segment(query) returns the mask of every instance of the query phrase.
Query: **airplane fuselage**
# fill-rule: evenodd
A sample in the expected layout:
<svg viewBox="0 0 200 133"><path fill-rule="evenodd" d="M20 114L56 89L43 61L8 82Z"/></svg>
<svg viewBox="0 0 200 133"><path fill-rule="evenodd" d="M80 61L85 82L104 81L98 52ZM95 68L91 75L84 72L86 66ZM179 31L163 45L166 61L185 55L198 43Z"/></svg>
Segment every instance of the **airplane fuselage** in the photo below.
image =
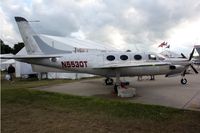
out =
<svg viewBox="0 0 200 133"><path fill-rule="evenodd" d="M176 59L176 63L179 60L179 64L174 64L172 60L167 60L155 54L147 53L143 53L121 52L108 52L102 53L98 52L100 53L76 53L66 54L61 57L57 58L43 59L36 59L24 60L22 59L18 61L21 61L26 62L31 64L35 64L45 66L59 69L68 72L87 73L97 75L101 75L107 77L112 77L116 76L116 71L121 74L119 75L121 76L130 76L151 75L159 75L171 73L173 74L182 72L185 68L186 60L184 59L180 59ZM105 68L105 66L109 66L115 66L116 64L117 68L117 71L114 67L112 68ZM141 67L140 65L134 66L129 66L129 64L141 64ZM171 68L172 65L177 68ZM118 66L118 64L123 64L120 66ZM147 65L142 65L145 63ZM101 66L104 66L104 67L101 68Z"/></svg>

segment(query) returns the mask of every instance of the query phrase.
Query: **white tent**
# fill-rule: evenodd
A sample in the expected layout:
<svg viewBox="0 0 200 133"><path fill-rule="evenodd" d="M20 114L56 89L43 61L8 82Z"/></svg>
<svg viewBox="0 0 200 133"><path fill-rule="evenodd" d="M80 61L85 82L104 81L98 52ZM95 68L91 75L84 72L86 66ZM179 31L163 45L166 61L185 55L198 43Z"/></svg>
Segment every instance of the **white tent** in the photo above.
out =
<svg viewBox="0 0 200 133"><path fill-rule="evenodd" d="M37 74L37 72L34 72L32 69L31 65L30 64L17 61L16 62L16 66L15 64L16 68L15 66L16 70L16 77L21 77L32 74ZM25 47L19 51L16 55L27 55L27 53L25 49Z"/></svg>
<svg viewBox="0 0 200 133"><path fill-rule="evenodd" d="M33 74L37 74L38 76L42 78L55 79L78 79L84 77L91 77L94 75L86 74L71 73L57 72L53 72L54 71L56 70L54 69L52 69L52 72L51 72L47 71L46 67L41 66L37 65L32 65L30 64L17 61L16 62L15 66L16 68L16 77L27 77L27 75ZM26 55L27 53L24 47L21 51L16 54L19 55ZM43 75L41 74L46 74L48 75Z"/></svg>
<svg viewBox="0 0 200 133"><path fill-rule="evenodd" d="M15 60L11 59L0 59L0 63L1 63L0 67L1 71L4 70L6 70L10 64L13 64L15 67ZM8 56L13 55L11 54L3 54L1 55Z"/></svg>
<svg viewBox="0 0 200 133"><path fill-rule="evenodd" d="M106 44L98 43L88 40L82 40L73 38L65 37L52 36L46 35L40 35L41 38L51 46L58 49L62 49L79 52L85 52L83 51L92 52L98 52L115 51L120 51L115 48L111 46Z"/></svg>
<svg viewBox="0 0 200 133"><path fill-rule="evenodd" d="M194 47L196 51L196 55L195 55L193 60L195 64L199 65L200 67L200 45L195 45Z"/></svg>
<svg viewBox="0 0 200 133"><path fill-rule="evenodd" d="M199 55L200 57L200 45L195 45L194 47Z"/></svg>
<svg viewBox="0 0 200 133"><path fill-rule="evenodd" d="M52 36L42 35L40 35L43 41L44 41L51 46L58 49L65 49L66 51L81 52L100 52L113 51L117 51L117 50L111 47L106 46L102 44L96 43L89 41L84 41L71 38L64 38ZM45 73L47 74L47 78L52 79L73 79L77 79L85 77L91 77L95 75L88 74L70 73L66 73L62 71L58 72L55 72L55 69L51 69L51 71L50 73L50 69L42 66L37 65L33 65L25 63L19 62L17 60L16 65L16 76L19 77L30 74L39 74ZM17 53L17 55L28 55L24 47L20 52Z"/></svg>
<svg viewBox="0 0 200 133"><path fill-rule="evenodd" d="M11 59L7 60L1 63L4 64L15 64L15 60L14 59Z"/></svg>
<svg viewBox="0 0 200 133"><path fill-rule="evenodd" d="M174 52L167 50L164 51L163 50L160 54L166 57L175 58L182 56L180 55L182 54L178 54Z"/></svg>

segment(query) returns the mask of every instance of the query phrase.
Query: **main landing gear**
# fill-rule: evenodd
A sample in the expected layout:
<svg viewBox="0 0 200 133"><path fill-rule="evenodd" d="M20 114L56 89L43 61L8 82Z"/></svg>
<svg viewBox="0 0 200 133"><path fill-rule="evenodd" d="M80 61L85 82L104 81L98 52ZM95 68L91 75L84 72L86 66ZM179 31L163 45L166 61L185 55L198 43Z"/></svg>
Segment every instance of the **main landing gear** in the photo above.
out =
<svg viewBox="0 0 200 133"><path fill-rule="evenodd" d="M105 84L108 85L113 85L114 83L114 91L117 95L118 93L118 88L120 85L120 79L119 74L117 74L116 81L115 85L114 82L115 81L111 78L106 78L105 80Z"/></svg>
<svg viewBox="0 0 200 133"><path fill-rule="evenodd" d="M106 78L105 80L105 84L108 85L113 85L113 79L111 78Z"/></svg>
<svg viewBox="0 0 200 133"><path fill-rule="evenodd" d="M116 80L115 85L114 82L115 81L111 78L108 78L108 76L105 80L105 84L108 85L112 85L114 84L114 88L115 93L117 94L118 92L118 88L120 85L120 75L117 71L116 74Z"/></svg>
<svg viewBox="0 0 200 133"><path fill-rule="evenodd" d="M120 73L118 72L116 72L116 82L114 86L114 90L117 95L118 93L118 88L120 85Z"/></svg>
<svg viewBox="0 0 200 133"><path fill-rule="evenodd" d="M118 72L116 72L116 79L115 84L114 81L112 78L106 78L105 80L105 84L108 85L113 85L114 84L114 91L117 95L118 93L119 86L120 87L125 88L127 87L124 87L129 85L129 82L121 82L120 79L120 73Z"/></svg>

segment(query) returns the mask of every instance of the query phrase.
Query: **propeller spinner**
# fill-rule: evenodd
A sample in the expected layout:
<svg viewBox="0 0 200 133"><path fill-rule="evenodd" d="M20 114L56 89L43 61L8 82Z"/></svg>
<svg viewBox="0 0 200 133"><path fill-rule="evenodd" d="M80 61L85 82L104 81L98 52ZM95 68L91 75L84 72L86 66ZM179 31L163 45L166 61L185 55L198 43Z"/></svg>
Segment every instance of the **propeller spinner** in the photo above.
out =
<svg viewBox="0 0 200 133"><path fill-rule="evenodd" d="M194 52L195 49L193 47L192 53L191 51L190 56L188 60L190 63L188 66L188 68L187 66L183 73L183 75L184 77L189 66L191 67L196 74L198 74L198 72L193 65L192 62L190 62L193 56ZM187 58L182 52L181 54L183 58Z"/></svg>

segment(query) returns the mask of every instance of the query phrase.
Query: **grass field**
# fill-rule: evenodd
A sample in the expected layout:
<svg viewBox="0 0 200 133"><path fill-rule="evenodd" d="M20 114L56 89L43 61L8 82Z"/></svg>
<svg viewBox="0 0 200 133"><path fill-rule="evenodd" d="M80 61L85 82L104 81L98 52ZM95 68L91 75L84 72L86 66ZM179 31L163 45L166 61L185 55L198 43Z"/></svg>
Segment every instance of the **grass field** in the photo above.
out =
<svg viewBox="0 0 200 133"><path fill-rule="evenodd" d="M75 82L71 80L44 80L40 81L34 80L30 80L26 81L22 80L17 80L12 84L5 80L1 80L1 133L33 133L37 132L42 133L49 133L59 132L63 133L70 132L74 133L78 132L89 133L99 132L122 133L126 132L149 133L200 133L200 112L181 110L159 106L147 105L130 103L122 101L104 99L92 97L84 97L61 94L34 90L29 88L40 86L70 82Z"/></svg>

